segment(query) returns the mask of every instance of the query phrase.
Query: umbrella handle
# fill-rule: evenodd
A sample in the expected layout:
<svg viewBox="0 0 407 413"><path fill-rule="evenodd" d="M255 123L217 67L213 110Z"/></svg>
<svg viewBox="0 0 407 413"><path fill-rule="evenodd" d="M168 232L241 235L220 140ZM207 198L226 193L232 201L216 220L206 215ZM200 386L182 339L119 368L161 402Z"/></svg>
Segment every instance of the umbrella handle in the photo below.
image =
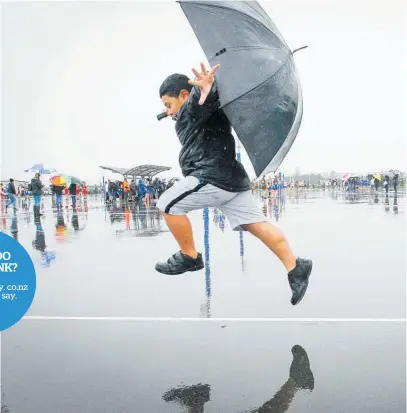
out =
<svg viewBox="0 0 407 413"><path fill-rule="evenodd" d="M168 116L166 112L163 112L158 115L157 116L157 120L159 120L159 121L167 117Z"/></svg>
<svg viewBox="0 0 407 413"><path fill-rule="evenodd" d="M308 45L304 46L303 46L299 48L293 50L292 53L293 54L297 52L298 51L308 48Z"/></svg>

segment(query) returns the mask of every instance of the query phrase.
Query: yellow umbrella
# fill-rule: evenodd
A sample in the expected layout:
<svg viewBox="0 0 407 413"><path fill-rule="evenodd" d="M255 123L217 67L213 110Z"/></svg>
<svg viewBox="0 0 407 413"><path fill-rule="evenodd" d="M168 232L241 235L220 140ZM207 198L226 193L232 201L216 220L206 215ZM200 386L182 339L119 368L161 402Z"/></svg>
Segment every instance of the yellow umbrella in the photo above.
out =
<svg viewBox="0 0 407 413"><path fill-rule="evenodd" d="M63 184L68 185L69 181L70 183L70 179L68 176L64 175L56 175L50 178L50 180L51 184L57 186L62 186Z"/></svg>
<svg viewBox="0 0 407 413"><path fill-rule="evenodd" d="M378 174L373 174L373 178L374 178L380 181L382 180L380 175Z"/></svg>

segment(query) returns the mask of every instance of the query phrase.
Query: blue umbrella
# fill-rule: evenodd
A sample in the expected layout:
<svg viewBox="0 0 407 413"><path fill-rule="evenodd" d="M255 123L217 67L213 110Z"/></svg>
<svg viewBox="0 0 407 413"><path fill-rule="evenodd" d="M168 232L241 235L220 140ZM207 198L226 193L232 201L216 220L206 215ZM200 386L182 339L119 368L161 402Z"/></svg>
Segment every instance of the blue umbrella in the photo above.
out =
<svg viewBox="0 0 407 413"><path fill-rule="evenodd" d="M34 164L31 168L23 170L25 171L23 172L34 172L42 174L40 175L49 174L55 174L57 171L55 169L51 168L47 168L43 165L45 164L39 163L41 164Z"/></svg>

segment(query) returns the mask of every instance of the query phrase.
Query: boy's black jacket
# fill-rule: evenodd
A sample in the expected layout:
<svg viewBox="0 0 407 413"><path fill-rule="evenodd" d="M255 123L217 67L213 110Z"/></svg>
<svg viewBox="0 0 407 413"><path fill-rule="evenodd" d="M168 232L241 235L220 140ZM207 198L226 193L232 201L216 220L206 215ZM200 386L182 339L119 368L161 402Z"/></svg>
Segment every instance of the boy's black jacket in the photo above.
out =
<svg viewBox="0 0 407 413"><path fill-rule="evenodd" d="M236 160L235 140L231 132L231 125L220 105L217 89L215 82L203 106L199 105L200 93L199 88L193 87L187 101L182 106L176 116L176 122L175 129L182 146L179 157L179 163L184 176L193 176L203 181L230 192L239 192L249 190L251 186L250 180L242 164Z"/></svg>

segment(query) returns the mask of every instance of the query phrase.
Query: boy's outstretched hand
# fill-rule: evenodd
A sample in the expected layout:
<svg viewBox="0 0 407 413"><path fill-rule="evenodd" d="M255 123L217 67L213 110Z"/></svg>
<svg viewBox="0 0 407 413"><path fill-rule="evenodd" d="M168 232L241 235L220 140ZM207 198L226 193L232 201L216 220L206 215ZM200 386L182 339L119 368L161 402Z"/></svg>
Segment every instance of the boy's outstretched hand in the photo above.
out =
<svg viewBox="0 0 407 413"><path fill-rule="evenodd" d="M214 74L220 66L220 64L215 65L209 72L206 70L205 65L201 62L201 74L196 69L192 69L192 70L196 77L196 80L189 80L189 84L196 86L200 89L201 93L199 104L203 105L210 91L215 80Z"/></svg>

